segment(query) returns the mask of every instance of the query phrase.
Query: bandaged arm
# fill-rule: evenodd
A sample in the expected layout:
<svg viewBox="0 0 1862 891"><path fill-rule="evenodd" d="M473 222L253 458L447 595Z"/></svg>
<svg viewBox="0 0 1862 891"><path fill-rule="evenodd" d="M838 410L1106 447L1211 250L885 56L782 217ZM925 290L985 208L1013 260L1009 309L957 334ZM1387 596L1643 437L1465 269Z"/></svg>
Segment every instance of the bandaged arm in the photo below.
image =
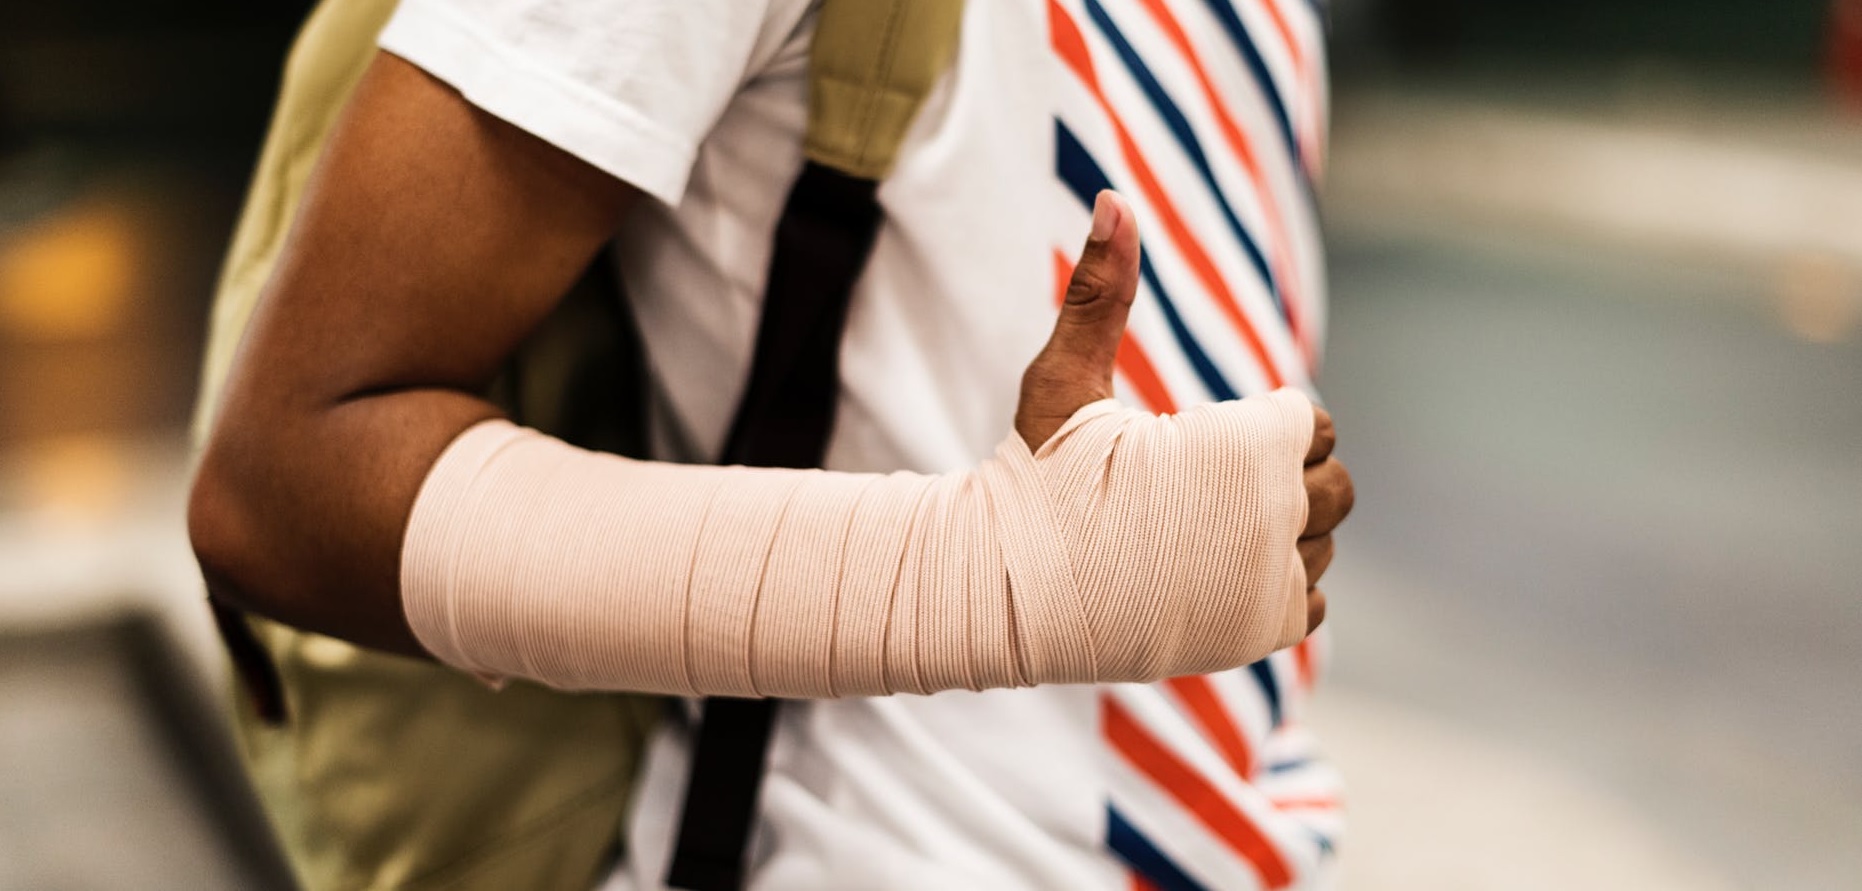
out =
<svg viewBox="0 0 1862 891"><path fill-rule="evenodd" d="M1295 543L1307 518L1301 464L1313 434L1312 405L1295 390L1156 417L1103 400L1084 406L1034 452L1015 434L973 469L948 474L871 474L673 465L587 452L503 421L486 421L461 434L437 461L416 498L404 544L401 586L406 617L422 645L447 664L488 677L524 677L562 688L737 696L827 697L1071 683L1141 681L1238 667L1299 640L1306 631L1306 577Z"/></svg>

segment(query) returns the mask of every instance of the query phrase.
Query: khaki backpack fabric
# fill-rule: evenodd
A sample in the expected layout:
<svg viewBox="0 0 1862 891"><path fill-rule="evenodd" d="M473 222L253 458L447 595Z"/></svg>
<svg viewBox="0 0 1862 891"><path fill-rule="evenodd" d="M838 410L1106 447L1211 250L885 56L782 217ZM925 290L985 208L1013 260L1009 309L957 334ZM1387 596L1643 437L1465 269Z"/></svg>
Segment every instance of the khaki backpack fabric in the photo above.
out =
<svg viewBox="0 0 1862 891"><path fill-rule="evenodd" d="M436 663L383 654L258 618L245 620L276 665L287 718L277 725L260 719L247 696L233 696L236 730L255 785L301 883L310 891L523 889L584 891L596 883L616 853L631 784L647 735L664 704L654 697L619 694L570 694L520 682L496 691ZM233 357L288 232L302 189L333 123L375 52L375 38L393 11L394 0L322 0L298 36L286 65L277 107L218 283L193 433L198 444L209 432ZM815 160L856 176L879 179L889 171L906 128L954 53L963 0L824 0L812 53L807 153ZM587 402L588 390L567 379L593 355L628 351L624 343L597 334L614 326L600 316L602 295L571 295L553 322L524 348L522 382L502 388L503 404L524 403L520 420L551 433L553 420L587 414L564 400Z"/></svg>
<svg viewBox="0 0 1862 891"><path fill-rule="evenodd" d="M301 884L312 891L411 889L530 889L584 891L595 883L614 853L640 749L660 705L648 696L571 695L517 682L499 693L437 664L383 654L253 617L248 623L276 666L288 709L283 724L264 723L244 696L233 696L237 734L254 783ZM300 194L327 134L374 53L375 38L394 9L393 0L323 0L306 23L287 61L281 95L218 286L195 433L203 440L241 336L285 239Z"/></svg>

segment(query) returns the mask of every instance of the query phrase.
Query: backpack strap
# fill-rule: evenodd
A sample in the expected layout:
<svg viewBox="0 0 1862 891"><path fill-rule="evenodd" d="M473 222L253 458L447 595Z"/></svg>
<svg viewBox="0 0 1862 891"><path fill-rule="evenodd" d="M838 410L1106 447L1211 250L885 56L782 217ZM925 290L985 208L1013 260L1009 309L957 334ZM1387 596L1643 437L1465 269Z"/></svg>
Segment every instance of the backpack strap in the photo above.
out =
<svg viewBox="0 0 1862 891"><path fill-rule="evenodd" d="M804 164L779 218L749 382L726 443L721 463L796 468L820 466L831 434L839 387L839 350L852 292L870 254L883 215L877 201L878 182L890 172L911 120L946 68L957 43L963 0L824 0L811 49L809 107ZM776 708L775 700L709 698L704 702L667 885L689 891L735 891L745 884L748 837L754 822Z"/></svg>

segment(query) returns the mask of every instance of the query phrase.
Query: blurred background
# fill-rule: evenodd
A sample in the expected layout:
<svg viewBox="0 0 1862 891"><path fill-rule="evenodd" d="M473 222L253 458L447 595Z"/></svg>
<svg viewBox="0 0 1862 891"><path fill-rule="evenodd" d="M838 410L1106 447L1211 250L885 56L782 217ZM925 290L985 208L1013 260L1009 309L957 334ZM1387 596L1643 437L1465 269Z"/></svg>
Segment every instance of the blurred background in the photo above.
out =
<svg viewBox="0 0 1862 891"><path fill-rule="evenodd" d="M1840 0L1573 0L1559 4L1429 0L1334 0L1334 152L1324 188L1335 303L1324 386L1362 495L1330 578L1336 655L1315 721L1354 780L1347 889L1849 889L1862 887L1862 162L1862 1ZM0 889L273 887L279 875L213 712L225 687L180 520L189 456L185 437L212 281L259 144L287 42L309 4L268 0L12 0L0 5Z"/></svg>

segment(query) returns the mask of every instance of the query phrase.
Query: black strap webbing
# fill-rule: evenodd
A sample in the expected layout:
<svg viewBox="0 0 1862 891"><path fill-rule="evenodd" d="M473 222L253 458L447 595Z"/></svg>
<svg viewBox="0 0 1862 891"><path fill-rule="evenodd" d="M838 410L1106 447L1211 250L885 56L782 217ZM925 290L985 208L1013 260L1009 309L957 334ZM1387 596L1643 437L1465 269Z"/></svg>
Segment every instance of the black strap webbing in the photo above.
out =
<svg viewBox="0 0 1862 891"><path fill-rule="evenodd" d="M839 351L852 291L870 253L881 217L876 197L877 182L849 176L809 160L791 190L776 230L765 299L748 385L727 441L721 463L775 467L814 468L822 462L833 424L838 390ZM746 851L764 772L777 701L711 698L704 702L676 843L667 878L668 886L689 891L736 891L744 886Z"/></svg>

